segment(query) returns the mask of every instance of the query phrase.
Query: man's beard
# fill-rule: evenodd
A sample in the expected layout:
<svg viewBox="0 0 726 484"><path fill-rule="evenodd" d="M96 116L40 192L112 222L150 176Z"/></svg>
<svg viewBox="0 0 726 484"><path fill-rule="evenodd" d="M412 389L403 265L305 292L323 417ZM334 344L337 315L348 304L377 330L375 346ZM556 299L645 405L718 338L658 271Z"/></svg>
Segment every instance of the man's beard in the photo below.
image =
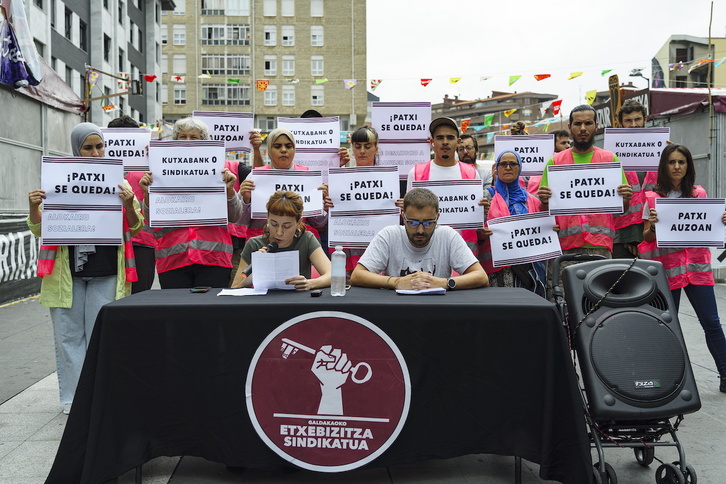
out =
<svg viewBox="0 0 726 484"><path fill-rule="evenodd" d="M589 139L590 140L584 141L573 141L573 148L577 151L581 151L583 152L588 150L593 146L594 142L594 136Z"/></svg>
<svg viewBox="0 0 726 484"><path fill-rule="evenodd" d="M469 164L475 164L475 160L471 157L468 155L464 155L464 156L459 158L459 161Z"/></svg>

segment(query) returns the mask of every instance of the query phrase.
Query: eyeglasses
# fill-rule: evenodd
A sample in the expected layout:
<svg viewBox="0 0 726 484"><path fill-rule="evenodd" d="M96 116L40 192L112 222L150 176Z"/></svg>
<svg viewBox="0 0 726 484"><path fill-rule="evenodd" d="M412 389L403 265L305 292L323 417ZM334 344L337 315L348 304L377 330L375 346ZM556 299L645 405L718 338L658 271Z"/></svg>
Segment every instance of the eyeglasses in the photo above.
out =
<svg viewBox="0 0 726 484"><path fill-rule="evenodd" d="M508 168L514 168L519 167L519 163L517 162L511 162L506 161L502 162L499 162L499 166L501 167Z"/></svg>
<svg viewBox="0 0 726 484"><path fill-rule="evenodd" d="M420 224L421 225L426 229L436 225L437 221L435 220L428 220L424 221L414 220L410 220L408 219L404 216L403 218L405 223L411 228L418 228Z"/></svg>
<svg viewBox="0 0 726 484"><path fill-rule="evenodd" d="M468 145L466 146L460 146L456 149L459 151L475 151L475 147L472 145Z"/></svg>

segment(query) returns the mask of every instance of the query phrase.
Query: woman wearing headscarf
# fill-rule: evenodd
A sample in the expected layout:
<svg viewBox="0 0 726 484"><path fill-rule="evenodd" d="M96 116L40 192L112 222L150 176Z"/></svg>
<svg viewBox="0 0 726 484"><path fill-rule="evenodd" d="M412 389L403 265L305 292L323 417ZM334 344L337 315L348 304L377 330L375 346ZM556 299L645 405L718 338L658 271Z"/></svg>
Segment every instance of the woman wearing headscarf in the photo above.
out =
<svg viewBox="0 0 726 484"><path fill-rule="evenodd" d="M539 212L539 200L528 192L520 183L521 158L519 154L513 151L504 151L498 157L494 166L496 176L493 186L487 188L484 192L485 197L489 200L489 206L486 221L506 216ZM492 263L491 245L489 238L492 230L486 228L480 231L480 260L489 278L491 287L524 287L544 297L545 268L542 262L503 267L494 267Z"/></svg>
<svg viewBox="0 0 726 484"><path fill-rule="evenodd" d="M58 246L42 245L39 252L38 275L42 278L40 304L49 308L54 332L60 399L64 407L64 413L69 413L85 356L97 315L103 305L129 295L136 276L131 238L141 230L144 220L138 203L129 184L125 181L118 186L123 208L124 244L120 246L80 245L72 246ZM103 135L99 128L91 123L81 123L74 127L71 133L72 155L82 157L104 157L105 151ZM44 190L34 190L29 193L29 215L27 221L28 227L35 236L41 236L41 205L46 196Z"/></svg>

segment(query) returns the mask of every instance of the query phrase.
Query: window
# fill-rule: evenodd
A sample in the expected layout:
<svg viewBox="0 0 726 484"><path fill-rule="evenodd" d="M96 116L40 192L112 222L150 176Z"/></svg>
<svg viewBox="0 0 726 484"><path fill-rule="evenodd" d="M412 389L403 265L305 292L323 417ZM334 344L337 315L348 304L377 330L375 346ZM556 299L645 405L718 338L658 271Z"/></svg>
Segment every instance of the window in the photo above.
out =
<svg viewBox="0 0 726 484"><path fill-rule="evenodd" d="M168 105L168 85L166 84L161 84L160 87L160 100L162 105Z"/></svg>
<svg viewBox="0 0 726 484"><path fill-rule="evenodd" d="M79 19L79 46L82 50L86 52L88 51L87 32L87 25L84 21Z"/></svg>
<svg viewBox="0 0 726 484"><path fill-rule="evenodd" d="M187 70L186 59L186 54L174 54L172 60L173 58L173 64L172 73L175 75L182 75L186 74Z"/></svg>
<svg viewBox="0 0 726 484"><path fill-rule="evenodd" d="M311 76L324 76L324 60L323 56L311 56Z"/></svg>
<svg viewBox="0 0 726 484"><path fill-rule="evenodd" d="M277 86L273 85L269 85L266 91L264 91L264 106L277 106Z"/></svg>
<svg viewBox="0 0 726 484"><path fill-rule="evenodd" d="M324 46L324 35L323 26L311 26L311 46Z"/></svg>
<svg viewBox="0 0 726 484"><path fill-rule="evenodd" d="M276 26L272 25L265 25L264 28L264 46L276 46Z"/></svg>
<svg viewBox="0 0 726 484"><path fill-rule="evenodd" d="M65 69L65 81L67 85L72 87L73 81L73 69L70 67L66 66Z"/></svg>
<svg viewBox="0 0 726 484"><path fill-rule="evenodd" d="M201 67L202 72L208 73L211 75L250 75L250 54L202 54Z"/></svg>
<svg viewBox="0 0 726 484"><path fill-rule="evenodd" d="M295 13L295 0L281 0L281 16L286 17L294 17Z"/></svg>
<svg viewBox="0 0 726 484"><path fill-rule="evenodd" d="M311 106L324 106L324 85L312 85L311 88Z"/></svg>
<svg viewBox="0 0 726 484"><path fill-rule="evenodd" d="M168 25L164 23L161 27L161 44L163 45L167 45L168 43Z"/></svg>
<svg viewBox="0 0 726 484"><path fill-rule="evenodd" d="M161 60L160 64L162 76L168 74L168 54L162 54L161 56Z"/></svg>
<svg viewBox="0 0 726 484"><path fill-rule="evenodd" d="M282 32L281 30L282 40L282 46L294 46L294 33L295 27L290 25L285 25L287 26L282 26Z"/></svg>
<svg viewBox="0 0 726 484"><path fill-rule="evenodd" d="M160 63L161 59L161 53L162 51L161 46L157 41L156 43L156 63Z"/></svg>
<svg viewBox="0 0 726 484"><path fill-rule="evenodd" d="M226 10L226 14L232 16L250 16L250 0L227 0Z"/></svg>
<svg viewBox="0 0 726 484"><path fill-rule="evenodd" d="M276 10L276 6L277 0L264 0L263 9L263 16L271 16L273 17L277 15Z"/></svg>
<svg viewBox="0 0 726 484"><path fill-rule="evenodd" d="M687 76L676 76L675 87L678 88L686 88L687 86Z"/></svg>
<svg viewBox="0 0 726 484"><path fill-rule="evenodd" d="M118 51L118 67L119 71L125 71L124 67L125 65L124 61L125 59L125 53L123 49L119 48Z"/></svg>
<svg viewBox="0 0 726 484"><path fill-rule="evenodd" d="M186 26L182 24L173 24L173 45L186 45Z"/></svg>
<svg viewBox="0 0 726 484"><path fill-rule="evenodd" d="M64 16L65 20L64 26L65 30L65 37L70 40L71 40L72 36L72 22L73 14L71 10L67 8L65 8L65 12Z"/></svg>
<svg viewBox="0 0 726 484"><path fill-rule="evenodd" d="M120 113L119 114L121 115L125 114L125 104L126 104L124 96L120 96L119 98L118 96L119 109Z"/></svg>
<svg viewBox="0 0 726 484"><path fill-rule="evenodd" d="M250 26L246 24L233 24L229 25L219 24L204 24L202 27L202 45L249 45L249 36Z"/></svg>
<svg viewBox="0 0 726 484"><path fill-rule="evenodd" d="M286 55L282 57L282 76L295 76L295 57L292 55Z"/></svg>
<svg viewBox="0 0 726 484"><path fill-rule="evenodd" d="M143 44L144 46L143 37L143 33L140 28L137 27L137 37L138 41L137 50L141 53L143 53Z"/></svg>
<svg viewBox="0 0 726 484"><path fill-rule="evenodd" d="M311 17L323 17L324 15L324 11L323 0L311 0L310 7L311 8L310 13Z"/></svg>
<svg viewBox="0 0 726 484"><path fill-rule="evenodd" d="M34 3L38 8L43 9L43 1L41 0L34 0Z"/></svg>
<svg viewBox="0 0 726 484"><path fill-rule="evenodd" d="M250 85L246 84L202 84L202 104L207 105L250 105Z"/></svg>
<svg viewBox="0 0 726 484"><path fill-rule="evenodd" d="M126 16L126 11L125 6L123 1L119 0L118 5L118 20L119 24L123 25L124 24L124 20Z"/></svg>
<svg viewBox="0 0 726 484"><path fill-rule="evenodd" d="M264 76L277 76L277 57L273 55L264 55Z"/></svg>
<svg viewBox="0 0 726 484"><path fill-rule="evenodd" d="M174 105L182 105L186 104L186 86L182 84L174 84L173 94L174 92Z"/></svg>
<svg viewBox="0 0 726 484"><path fill-rule="evenodd" d="M282 106L295 106L295 85L284 85L282 88Z"/></svg>
<svg viewBox="0 0 726 484"><path fill-rule="evenodd" d="M185 15L185 8L186 0L174 0L174 2L176 6L174 10L173 11L173 15Z"/></svg>
<svg viewBox="0 0 726 484"><path fill-rule="evenodd" d="M693 58L693 48L691 47L689 48L676 48L676 54L675 61L676 63L681 62L690 62Z"/></svg>
<svg viewBox="0 0 726 484"><path fill-rule="evenodd" d="M107 35L104 34L103 44L104 50L104 59L107 63L108 62L110 61L111 47L111 38Z"/></svg>
<svg viewBox="0 0 726 484"><path fill-rule="evenodd" d="M51 27L55 28L56 18L56 13L57 15L56 8L56 4L55 0L51 0L51 6L50 19Z"/></svg>
<svg viewBox="0 0 726 484"><path fill-rule="evenodd" d="M136 27L132 20L129 23L129 43L133 46L135 41L135 37Z"/></svg>
<svg viewBox="0 0 726 484"><path fill-rule="evenodd" d="M262 131L266 131L268 132L274 130L276 127L275 117L258 117L258 128Z"/></svg>
<svg viewBox="0 0 726 484"><path fill-rule="evenodd" d="M41 42L34 38L34 42L35 46L37 52L40 57L43 57L45 52L45 44L41 43Z"/></svg>
<svg viewBox="0 0 726 484"><path fill-rule="evenodd" d="M143 5L144 1L142 0L137 0L137 8L142 11L143 11Z"/></svg>

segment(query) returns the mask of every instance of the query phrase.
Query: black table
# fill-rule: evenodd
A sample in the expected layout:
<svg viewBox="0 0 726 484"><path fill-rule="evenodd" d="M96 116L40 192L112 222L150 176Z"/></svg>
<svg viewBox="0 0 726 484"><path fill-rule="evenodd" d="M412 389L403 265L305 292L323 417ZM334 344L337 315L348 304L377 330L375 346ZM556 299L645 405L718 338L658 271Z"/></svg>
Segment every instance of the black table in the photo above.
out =
<svg viewBox="0 0 726 484"><path fill-rule="evenodd" d="M367 466L388 466L428 459L482 453L519 456L540 464L541 478L579 484L592 481L591 457L581 401L563 330L553 304L522 289L492 288L450 292L443 296L400 296L391 291L354 288L344 297L331 297L327 289L321 297L313 298L308 293L276 292L254 297L216 297L218 290L193 295L187 290L146 291L104 306L98 316L73 406L47 483L102 483L159 456L191 455L230 465L250 467L278 465L285 461L265 445L255 432L246 408L244 383L254 352L270 332L289 319L315 311L343 311L371 321L399 347L410 371L412 395L408 419L391 447Z"/></svg>

